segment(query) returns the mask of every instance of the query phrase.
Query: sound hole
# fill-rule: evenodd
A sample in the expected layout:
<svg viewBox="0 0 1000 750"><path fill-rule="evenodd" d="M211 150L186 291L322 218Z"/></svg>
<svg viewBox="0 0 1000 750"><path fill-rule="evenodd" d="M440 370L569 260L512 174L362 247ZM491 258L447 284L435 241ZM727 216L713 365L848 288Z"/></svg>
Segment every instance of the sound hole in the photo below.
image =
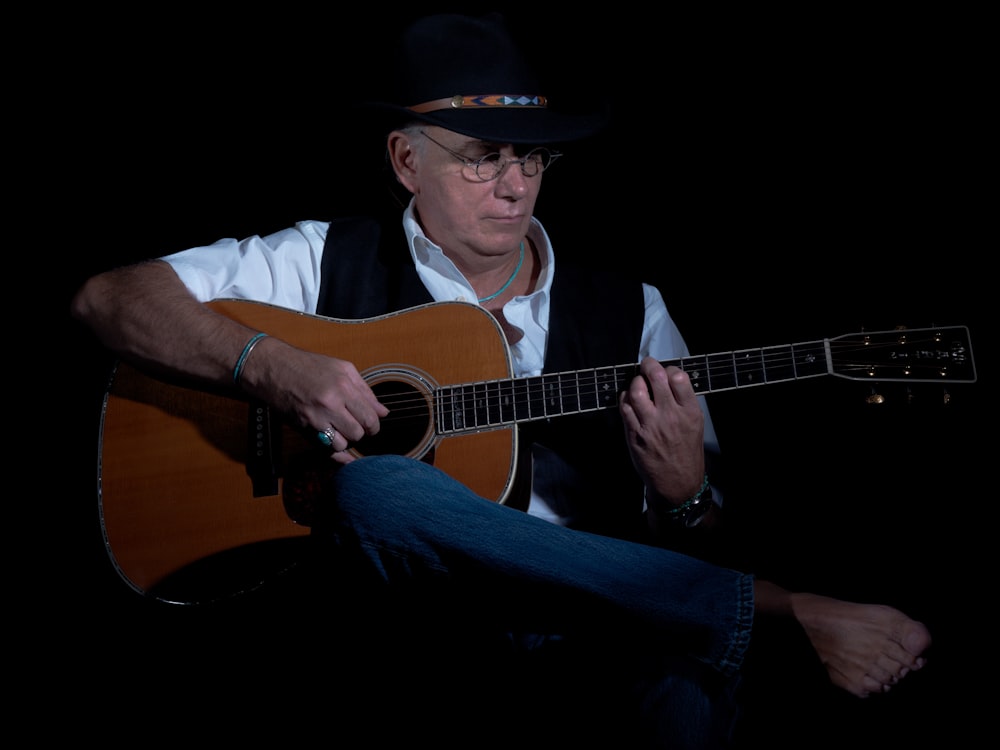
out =
<svg viewBox="0 0 1000 750"><path fill-rule="evenodd" d="M391 454L415 456L425 448L429 438L433 433L429 402L424 393L409 383L389 380L373 384L372 389L379 400L391 410L390 414L382 421L378 435L366 437L352 447L360 455L372 455Z"/></svg>

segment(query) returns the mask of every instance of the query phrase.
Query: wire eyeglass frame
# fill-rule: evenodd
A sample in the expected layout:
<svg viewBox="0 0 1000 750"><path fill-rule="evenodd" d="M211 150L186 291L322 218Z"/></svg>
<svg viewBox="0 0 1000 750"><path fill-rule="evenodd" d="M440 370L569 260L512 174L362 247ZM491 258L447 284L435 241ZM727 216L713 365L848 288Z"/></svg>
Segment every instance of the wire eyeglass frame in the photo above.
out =
<svg viewBox="0 0 1000 750"><path fill-rule="evenodd" d="M508 158L497 152L492 152L474 160L449 148L432 137L421 128L420 133L430 141L463 163L466 167L470 168L477 179L482 182L488 182L499 178L509 164L520 164L522 174L526 177L534 177L548 169L556 159L560 157L563 153L543 147L536 147L520 158Z"/></svg>

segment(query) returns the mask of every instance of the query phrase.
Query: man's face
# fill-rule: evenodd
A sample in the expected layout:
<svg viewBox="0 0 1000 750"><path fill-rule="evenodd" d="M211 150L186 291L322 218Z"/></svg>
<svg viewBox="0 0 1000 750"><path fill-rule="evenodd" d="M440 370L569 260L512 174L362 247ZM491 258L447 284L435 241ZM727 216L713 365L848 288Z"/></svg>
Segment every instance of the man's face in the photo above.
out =
<svg viewBox="0 0 1000 750"><path fill-rule="evenodd" d="M507 161L521 157L531 149L486 142L437 127L427 126L415 138L425 141L416 145L416 167L411 190L416 197L417 212L425 231L432 240L446 248L461 245L483 255L494 255L509 252L519 244L526 234L542 181L542 172L537 161L523 168L520 163ZM480 166L478 177L473 163L490 154L496 154ZM485 181L481 178L494 173L497 166L502 167L499 176ZM527 176L525 171L537 173Z"/></svg>

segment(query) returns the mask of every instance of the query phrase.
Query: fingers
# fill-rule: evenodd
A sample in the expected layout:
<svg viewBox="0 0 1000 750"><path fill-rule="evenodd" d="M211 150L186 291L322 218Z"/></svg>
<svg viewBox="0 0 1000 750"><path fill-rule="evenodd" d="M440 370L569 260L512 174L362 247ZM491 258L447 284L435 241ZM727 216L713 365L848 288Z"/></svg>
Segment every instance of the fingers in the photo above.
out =
<svg viewBox="0 0 1000 750"><path fill-rule="evenodd" d="M314 408L309 418L321 432L329 426L338 431L345 446L336 441L331 447L340 450L346 449L346 444L358 442L367 436L373 436L379 432L381 420L389 414L389 408L380 402L370 386L350 363L334 360L335 369L321 381L323 387L313 398Z"/></svg>
<svg viewBox="0 0 1000 750"><path fill-rule="evenodd" d="M389 409L380 402L369 384L360 374L351 363L334 360L338 368L324 379L325 387L319 398L319 402L329 410L329 421L351 442L359 441L367 435L374 435L378 433L381 419L388 415Z"/></svg>
<svg viewBox="0 0 1000 750"><path fill-rule="evenodd" d="M262 397L281 412L295 416L296 420L313 438L331 428L340 436L336 440L327 436L331 450L343 450L346 445L378 433L381 419L388 415L389 409L380 403L373 389L351 362L289 346L277 366L269 368L267 382L259 384Z"/></svg>
<svg viewBox="0 0 1000 750"><path fill-rule="evenodd" d="M381 426L381 419L388 415L389 410L376 401L374 405L366 402L362 403L356 401L330 411L329 422L335 426L348 442L357 442L367 436L377 435Z"/></svg>
<svg viewBox="0 0 1000 750"><path fill-rule="evenodd" d="M354 442L356 443L368 435L376 435L379 430L379 422L376 417L373 423L375 428L367 428L348 411L342 410L337 410L333 412L327 412L326 424L318 427L315 434L317 440L334 455L346 453Z"/></svg>
<svg viewBox="0 0 1000 750"><path fill-rule="evenodd" d="M331 425L331 426L317 432L317 438L331 453L331 458L336 462L342 464L346 464L358 458L350 449L351 445L350 441Z"/></svg>
<svg viewBox="0 0 1000 750"><path fill-rule="evenodd" d="M649 390L654 401L662 399L668 399L683 406L695 403L696 395L688 374L677 366L671 365L665 367L652 357L648 357L641 363L640 371L648 383Z"/></svg>
<svg viewBox="0 0 1000 750"><path fill-rule="evenodd" d="M620 400L620 404L629 415L634 414L640 419L651 415L655 410L657 405L668 407L672 405L683 407L697 407L697 395L686 372L675 366L665 367L654 358L647 356L640 365L640 374L632 380Z"/></svg>
<svg viewBox="0 0 1000 750"><path fill-rule="evenodd" d="M349 447L350 443L346 437L341 434L332 425L317 432L317 439L334 453L346 451Z"/></svg>

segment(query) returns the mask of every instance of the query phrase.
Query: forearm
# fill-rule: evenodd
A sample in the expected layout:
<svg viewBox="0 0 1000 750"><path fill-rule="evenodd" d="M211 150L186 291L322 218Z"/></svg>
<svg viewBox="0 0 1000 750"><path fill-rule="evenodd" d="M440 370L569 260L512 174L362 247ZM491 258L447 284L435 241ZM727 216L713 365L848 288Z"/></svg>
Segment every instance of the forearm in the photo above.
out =
<svg viewBox="0 0 1000 750"><path fill-rule="evenodd" d="M244 346L255 332L245 326L215 312L199 302L191 295L170 266L162 261L154 260L109 271L90 278L78 291L71 304L71 314L89 327L106 347L126 360L160 372L185 375L213 383L232 383L233 368Z"/></svg>
<svg viewBox="0 0 1000 750"><path fill-rule="evenodd" d="M82 286L72 302L71 314L92 329L105 346L126 361L166 374L180 375L227 387L236 387L294 417L298 423L317 431L332 426L350 442L378 432L380 419L389 414L351 362L304 350L268 335L249 347L258 331L217 312L192 296L168 263L151 261L96 275ZM336 459L344 463L352 458L338 443Z"/></svg>

